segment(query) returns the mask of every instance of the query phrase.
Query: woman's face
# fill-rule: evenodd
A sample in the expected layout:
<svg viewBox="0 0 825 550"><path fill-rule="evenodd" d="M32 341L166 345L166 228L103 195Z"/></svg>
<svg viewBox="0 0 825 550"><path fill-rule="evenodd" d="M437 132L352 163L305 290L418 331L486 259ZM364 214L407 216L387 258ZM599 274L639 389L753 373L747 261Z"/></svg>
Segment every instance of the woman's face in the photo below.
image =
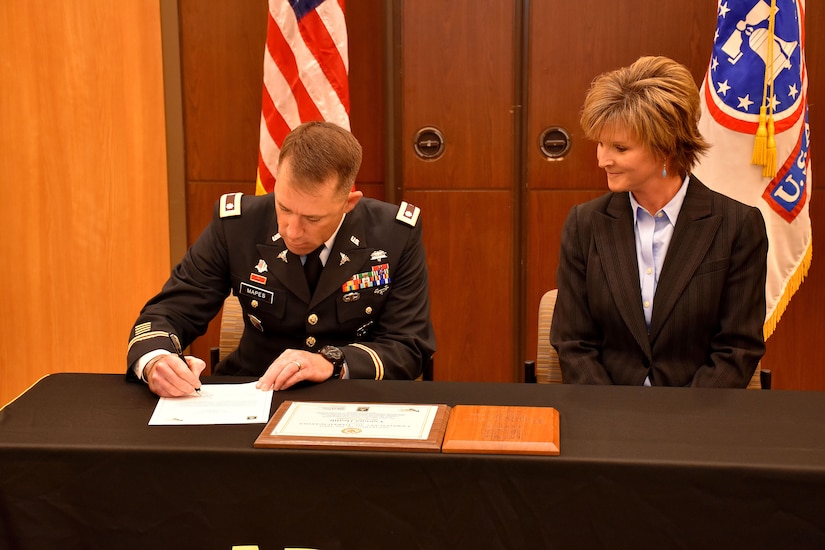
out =
<svg viewBox="0 0 825 550"><path fill-rule="evenodd" d="M633 192L634 196L655 190L661 184L664 161L656 157L650 149L641 143L629 132L622 128L608 128L600 134L597 150L598 165L606 171L609 190L616 192Z"/></svg>

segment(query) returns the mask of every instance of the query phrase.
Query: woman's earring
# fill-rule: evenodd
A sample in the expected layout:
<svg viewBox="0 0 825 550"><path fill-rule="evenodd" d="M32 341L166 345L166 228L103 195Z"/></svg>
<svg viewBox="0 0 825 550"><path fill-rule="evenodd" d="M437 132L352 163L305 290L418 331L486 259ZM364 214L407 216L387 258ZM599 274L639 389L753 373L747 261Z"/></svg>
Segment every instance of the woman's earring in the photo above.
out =
<svg viewBox="0 0 825 550"><path fill-rule="evenodd" d="M666 162L663 166L662 174L662 178L666 178L667 176Z"/></svg>

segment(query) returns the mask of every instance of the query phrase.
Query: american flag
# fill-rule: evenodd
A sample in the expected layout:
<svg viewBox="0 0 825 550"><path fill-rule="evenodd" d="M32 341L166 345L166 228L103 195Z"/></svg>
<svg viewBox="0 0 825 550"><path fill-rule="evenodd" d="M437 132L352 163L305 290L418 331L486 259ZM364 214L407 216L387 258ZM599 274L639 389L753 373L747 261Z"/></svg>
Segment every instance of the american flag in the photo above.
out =
<svg viewBox="0 0 825 550"><path fill-rule="evenodd" d="M812 188L809 152L810 132L807 113L808 79L805 58L804 0L772 0L741 0L734 2L719 0L717 6L717 25L712 56L700 93L703 110L699 128L713 147L693 171L705 184L744 203L759 207L765 219L769 241L766 305L765 338L770 336L792 297L808 272L812 258L812 236L809 206ZM767 135L774 162L757 165L756 145L760 128L765 129L765 112L768 116Z"/></svg>
<svg viewBox="0 0 825 550"><path fill-rule="evenodd" d="M321 120L333 122L349 130L348 44L344 12L344 0L269 0L267 38L264 56L263 84L258 173L256 194L266 194L274 189L278 156L282 142L288 133L303 122Z"/></svg>

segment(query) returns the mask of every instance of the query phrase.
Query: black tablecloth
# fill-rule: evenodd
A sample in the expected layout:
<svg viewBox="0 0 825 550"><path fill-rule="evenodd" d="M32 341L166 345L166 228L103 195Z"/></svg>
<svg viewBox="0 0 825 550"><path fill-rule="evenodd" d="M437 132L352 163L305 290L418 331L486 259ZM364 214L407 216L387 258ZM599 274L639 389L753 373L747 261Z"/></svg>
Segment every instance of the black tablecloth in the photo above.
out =
<svg viewBox="0 0 825 550"><path fill-rule="evenodd" d="M336 381L274 393L273 412L283 400L553 406L560 412L561 454L555 457L332 450L257 449L252 446L264 425L147 426L158 399L142 385L127 383L119 375L59 374L48 376L0 412L0 548L228 548L255 543L263 550L297 546L323 549L490 548L825 548L825 394L813 392L764 391L436 382ZM251 379L206 378L205 382L245 382Z"/></svg>

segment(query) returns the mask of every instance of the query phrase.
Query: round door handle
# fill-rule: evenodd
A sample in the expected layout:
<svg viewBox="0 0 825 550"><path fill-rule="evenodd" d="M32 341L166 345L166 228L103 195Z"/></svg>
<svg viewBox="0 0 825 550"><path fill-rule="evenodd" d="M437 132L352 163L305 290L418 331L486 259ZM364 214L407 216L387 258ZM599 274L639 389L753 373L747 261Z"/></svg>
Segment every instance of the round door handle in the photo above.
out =
<svg viewBox="0 0 825 550"><path fill-rule="evenodd" d="M413 143L416 154L422 159L427 160L435 160L442 156L444 152L445 144L443 135L437 128L431 127L424 127L417 131Z"/></svg>
<svg viewBox="0 0 825 550"><path fill-rule="evenodd" d="M561 160L569 153L571 146L571 139L569 133L562 127L550 127L541 132L538 145L541 153L549 161Z"/></svg>

